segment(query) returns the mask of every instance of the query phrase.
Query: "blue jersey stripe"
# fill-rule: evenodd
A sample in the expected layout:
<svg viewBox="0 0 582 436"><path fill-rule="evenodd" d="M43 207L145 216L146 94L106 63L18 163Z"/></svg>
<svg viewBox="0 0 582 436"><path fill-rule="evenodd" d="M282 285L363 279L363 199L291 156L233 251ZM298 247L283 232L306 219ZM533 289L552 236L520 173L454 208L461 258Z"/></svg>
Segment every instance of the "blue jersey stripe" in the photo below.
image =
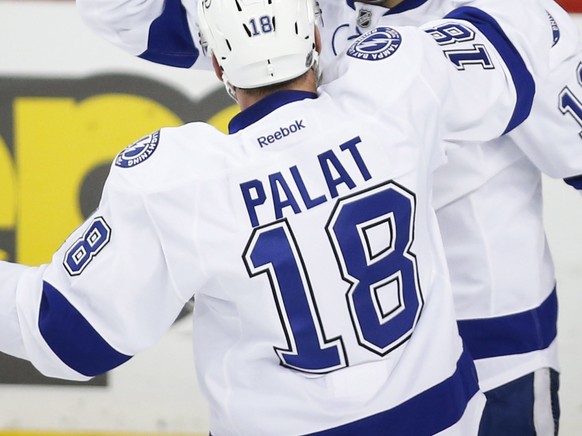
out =
<svg viewBox="0 0 582 436"><path fill-rule="evenodd" d="M308 99L315 99L318 97L316 93L294 90L281 90L270 95L264 98L250 107L234 116L228 124L229 134L233 134L253 124L280 107L293 102Z"/></svg>
<svg viewBox="0 0 582 436"><path fill-rule="evenodd" d="M180 0L166 0L162 14L151 23L149 33L147 50L138 57L157 63L176 67L187 68L193 66L200 54L194 43L188 24L186 11Z"/></svg>
<svg viewBox="0 0 582 436"><path fill-rule="evenodd" d="M453 375L439 384L393 408L375 415L338 427L310 434L317 436L343 436L366 435L408 435L423 436L433 435L455 424L462 416L470 399L477 393L478 389L477 377L473 363L468 353L464 351L457 363L457 368Z"/></svg>
<svg viewBox="0 0 582 436"><path fill-rule="evenodd" d="M578 190L582 190L582 175L578 175L580 176L576 176L563 179L567 184L573 187Z"/></svg>
<svg viewBox="0 0 582 436"><path fill-rule="evenodd" d="M515 109L510 121L504 133L511 131L525 120L529 116L535 92L535 82L524 61L515 47L504 33L501 27L494 18L479 9L471 7L460 7L447 14L446 18L458 19L468 21L477 27L497 49L511 73L517 95L517 100Z"/></svg>
<svg viewBox="0 0 582 436"><path fill-rule="evenodd" d="M68 366L83 375L91 377L101 374L124 363L132 357L120 353L111 347L79 312L69 302L57 289L47 282L43 282L43 289L39 317L39 329L46 342L55 354Z"/></svg>
<svg viewBox="0 0 582 436"><path fill-rule="evenodd" d="M480 319L462 320L458 322L459 330L468 350L475 359L479 359L520 354L545 349L553 342L557 335L558 302L555 288L549 297L539 306L531 310L504 316Z"/></svg>

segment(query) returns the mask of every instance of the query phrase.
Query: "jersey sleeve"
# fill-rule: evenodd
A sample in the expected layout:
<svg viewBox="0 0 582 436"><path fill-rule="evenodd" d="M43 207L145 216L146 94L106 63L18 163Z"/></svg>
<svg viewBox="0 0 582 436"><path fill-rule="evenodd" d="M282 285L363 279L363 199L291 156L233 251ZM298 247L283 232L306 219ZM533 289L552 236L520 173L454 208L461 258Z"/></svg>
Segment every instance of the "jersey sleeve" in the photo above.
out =
<svg viewBox="0 0 582 436"><path fill-rule="evenodd" d="M196 1L168 0L77 0L77 9L84 22L101 37L133 55L156 63L183 68L211 69L210 59L204 54L198 35Z"/></svg>
<svg viewBox="0 0 582 436"><path fill-rule="evenodd" d="M582 131L582 51L576 56L571 58L552 71L551 79L539 85L535 103L530 116L526 122L510 135L510 139L514 141L534 163L541 170L546 174L554 178L564 178L578 189L582 189Z"/></svg>
<svg viewBox="0 0 582 436"><path fill-rule="evenodd" d="M501 27L486 14L482 14L483 25L476 25L470 21L451 18L428 22L420 28L411 26L401 27L379 26L361 36L325 70L323 90L331 95L345 93L354 94L351 104L366 112L373 108L375 118L391 120L402 111L415 114L409 116L420 129L428 131L438 126L428 141L437 162L442 161L442 155L448 143L485 142L497 138L523 122L530 110L535 90L534 79L524 59L508 38Z"/></svg>
<svg viewBox="0 0 582 436"><path fill-rule="evenodd" d="M100 206L91 217L70 236L54 255L50 264L39 267L24 267L8 263L0 263L0 300L2 304L0 320L0 350L28 360L44 375L59 378L83 380L105 372L125 362L137 353L155 343L176 319L184 305L192 296L193 282L177 276L176 267L171 265L175 257L183 257L186 263L191 259L182 253L179 238L182 232L180 215L166 218L175 224L167 230L160 229L153 216L150 195L124 186L123 180L118 177L119 169L114 167L106 185Z"/></svg>
<svg viewBox="0 0 582 436"><path fill-rule="evenodd" d="M551 50L550 63L551 69L546 79L538 83L533 106L530 116L522 125L509 135L509 140L513 141L532 161L541 171L553 178L562 178L578 189L582 189L582 44L576 25L565 12L556 5L548 14L554 42Z"/></svg>
<svg viewBox="0 0 582 436"><path fill-rule="evenodd" d="M555 178L562 178L578 189L582 187L582 47L578 27L566 11L553 1L541 0L524 6L514 2L510 4L496 0L476 0L473 4L493 15L523 60L535 80L535 94L529 111L519 110L524 114L522 123L514 123L506 130L509 134L501 139L510 146L516 145L543 173ZM462 7L452 12L447 16L479 24L484 22L474 8ZM512 71L519 97L524 81ZM522 103L523 110L528 107Z"/></svg>
<svg viewBox="0 0 582 436"><path fill-rule="evenodd" d="M496 19L479 9L464 7L456 19L453 13L449 18L428 23L422 27L434 40L453 72L447 75L447 84L446 91L440 91L443 106L442 110L446 128L445 139L459 143L466 141L487 141L508 133L524 122L531 110L536 88L536 76L544 74L544 66L538 68L532 62L528 52L519 50L516 46L515 39L500 25ZM429 76L427 80L431 82L433 78ZM427 66L431 67L432 60Z"/></svg>
<svg viewBox="0 0 582 436"><path fill-rule="evenodd" d="M20 278L24 274L35 269L21 265L1 261L0 267L0 350L8 354L21 358L26 358L26 353L20 330L20 325L18 315L16 298L17 292L17 288Z"/></svg>

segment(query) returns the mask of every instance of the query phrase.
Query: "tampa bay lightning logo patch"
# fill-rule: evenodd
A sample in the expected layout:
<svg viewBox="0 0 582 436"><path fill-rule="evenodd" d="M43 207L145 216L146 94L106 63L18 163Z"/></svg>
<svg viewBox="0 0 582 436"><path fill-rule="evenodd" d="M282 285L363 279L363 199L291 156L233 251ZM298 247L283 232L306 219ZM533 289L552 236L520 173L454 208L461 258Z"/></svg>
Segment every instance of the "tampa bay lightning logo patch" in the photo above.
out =
<svg viewBox="0 0 582 436"><path fill-rule="evenodd" d="M147 160L155 151L159 142L160 132L157 131L137 141L123 150L116 158L115 163L116 166L124 168L131 168Z"/></svg>
<svg viewBox="0 0 582 436"><path fill-rule="evenodd" d="M402 40L401 35L394 29L387 27L378 27L360 36L348 50L347 55L357 59L375 61L384 59L394 54L401 44Z"/></svg>
<svg viewBox="0 0 582 436"><path fill-rule="evenodd" d="M546 10L546 13L550 22L552 30L553 36L553 46L555 46L559 41L561 36L560 33L560 29L556 21L552 15L548 12Z"/></svg>

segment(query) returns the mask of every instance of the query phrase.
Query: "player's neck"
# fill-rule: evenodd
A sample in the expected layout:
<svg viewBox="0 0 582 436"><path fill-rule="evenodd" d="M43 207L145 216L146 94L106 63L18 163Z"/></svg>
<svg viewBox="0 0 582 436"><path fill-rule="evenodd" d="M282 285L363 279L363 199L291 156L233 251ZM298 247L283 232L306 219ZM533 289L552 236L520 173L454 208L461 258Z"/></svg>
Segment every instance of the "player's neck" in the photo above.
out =
<svg viewBox="0 0 582 436"><path fill-rule="evenodd" d="M271 88L270 87L248 91L240 89L236 89L236 93L237 101L241 110L244 110L266 97L282 90L287 90L313 92L317 92L317 80L315 71L310 69L307 74L298 79L293 81L286 86Z"/></svg>

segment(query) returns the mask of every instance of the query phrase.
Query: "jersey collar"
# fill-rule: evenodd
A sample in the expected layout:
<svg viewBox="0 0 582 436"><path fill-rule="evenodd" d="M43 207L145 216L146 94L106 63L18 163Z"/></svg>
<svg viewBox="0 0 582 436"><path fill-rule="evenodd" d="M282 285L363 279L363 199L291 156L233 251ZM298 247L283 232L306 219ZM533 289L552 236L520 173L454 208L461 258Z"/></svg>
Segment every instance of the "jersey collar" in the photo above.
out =
<svg viewBox="0 0 582 436"><path fill-rule="evenodd" d="M283 90L270 95L262 99L245 110L233 117L229 124L229 133L233 134L243 129L256 122L280 107L292 102L307 99L313 99L317 98L317 94L312 92L288 90Z"/></svg>
<svg viewBox="0 0 582 436"><path fill-rule="evenodd" d="M383 14L384 16L389 15L398 14L409 10L414 9L422 5L429 0L403 0L402 2L393 8L387 9L387 11ZM348 6L356 11L355 3L354 5L354 0L346 0Z"/></svg>

